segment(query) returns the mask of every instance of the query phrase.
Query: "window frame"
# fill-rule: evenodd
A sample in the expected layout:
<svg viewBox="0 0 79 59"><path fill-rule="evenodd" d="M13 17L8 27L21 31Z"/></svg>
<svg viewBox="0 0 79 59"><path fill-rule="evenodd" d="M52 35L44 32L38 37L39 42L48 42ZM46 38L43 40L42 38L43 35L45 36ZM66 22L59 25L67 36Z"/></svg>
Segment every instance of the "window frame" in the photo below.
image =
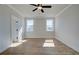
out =
<svg viewBox="0 0 79 59"><path fill-rule="evenodd" d="M52 19L46 19L46 32L47 30L49 32L54 31L54 20ZM47 22L50 21L48 22L53 21L51 23L53 24L49 25ZM47 28L50 28L51 26L51 30Z"/></svg>
<svg viewBox="0 0 79 59"><path fill-rule="evenodd" d="M34 20L33 19L27 19L26 22L26 31L29 32L33 32L34 30ZM33 24L28 24L28 22L29 20L33 20L32 21ZM31 26L31 30L29 30L30 27L28 26Z"/></svg>

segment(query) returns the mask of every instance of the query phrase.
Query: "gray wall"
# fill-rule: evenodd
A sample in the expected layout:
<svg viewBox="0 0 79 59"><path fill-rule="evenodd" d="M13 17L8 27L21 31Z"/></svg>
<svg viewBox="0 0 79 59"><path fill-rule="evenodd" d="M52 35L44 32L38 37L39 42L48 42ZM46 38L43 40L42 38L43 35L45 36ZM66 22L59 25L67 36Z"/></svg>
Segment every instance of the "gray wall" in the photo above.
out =
<svg viewBox="0 0 79 59"><path fill-rule="evenodd" d="M79 5L73 5L71 6L62 12L60 15L56 16L56 20L55 23L56 21L55 28L56 32L55 30L56 38L64 43L75 50L79 52Z"/></svg>
<svg viewBox="0 0 79 59"><path fill-rule="evenodd" d="M32 32L27 32L25 29L25 38L53 38L54 36L54 31L49 32L47 31L46 30L46 19L49 19L47 18L38 16L38 17L31 18L34 20L34 31ZM48 18L53 20L55 19L53 18ZM29 18L26 18L25 21L26 23L26 20ZM25 28L26 30L26 25Z"/></svg>
<svg viewBox="0 0 79 59"><path fill-rule="evenodd" d="M11 44L11 15L15 15L15 16L20 18L21 20L22 18L18 13L11 9L6 5L0 5L0 52L2 52L8 48Z"/></svg>

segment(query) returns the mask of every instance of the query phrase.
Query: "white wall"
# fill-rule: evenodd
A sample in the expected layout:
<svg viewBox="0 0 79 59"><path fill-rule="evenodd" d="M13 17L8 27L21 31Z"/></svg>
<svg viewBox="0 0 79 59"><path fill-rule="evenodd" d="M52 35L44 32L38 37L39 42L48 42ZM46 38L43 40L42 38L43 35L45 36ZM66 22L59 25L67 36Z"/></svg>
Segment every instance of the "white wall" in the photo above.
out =
<svg viewBox="0 0 79 59"><path fill-rule="evenodd" d="M56 16L56 20L55 23L56 21L55 26L55 28L56 32L55 30L56 38L64 43L75 50L79 52L79 5L73 5L63 11L60 15Z"/></svg>
<svg viewBox="0 0 79 59"><path fill-rule="evenodd" d="M46 30L46 19L49 19L47 18L46 18L38 16L39 17L32 18L34 21L34 31L33 32L29 32L25 31L25 38L53 38L54 36L54 31L48 32ZM26 18L25 21L26 23L26 20L29 18ZM53 18L52 18L53 20L55 19ZM26 26L25 25L25 27L26 27Z"/></svg>
<svg viewBox="0 0 79 59"><path fill-rule="evenodd" d="M7 6L5 5L0 5L0 53L7 49L10 45L11 43L11 15L14 15L22 19L20 15L16 12Z"/></svg>

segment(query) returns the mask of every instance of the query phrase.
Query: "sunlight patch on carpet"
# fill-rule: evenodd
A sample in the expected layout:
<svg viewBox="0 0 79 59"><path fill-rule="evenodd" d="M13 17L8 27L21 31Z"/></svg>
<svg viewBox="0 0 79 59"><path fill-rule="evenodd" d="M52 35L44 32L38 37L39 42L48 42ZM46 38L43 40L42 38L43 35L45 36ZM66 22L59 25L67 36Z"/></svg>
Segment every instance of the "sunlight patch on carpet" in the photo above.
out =
<svg viewBox="0 0 79 59"><path fill-rule="evenodd" d="M28 40L21 40L23 41L13 43L9 46L11 47L16 47L22 44Z"/></svg>
<svg viewBox="0 0 79 59"><path fill-rule="evenodd" d="M43 45L43 47L55 47L54 41L52 40L48 40L50 39L46 40L45 41Z"/></svg>
<svg viewBox="0 0 79 59"><path fill-rule="evenodd" d="M52 43L54 41L52 40L45 40L45 42Z"/></svg>

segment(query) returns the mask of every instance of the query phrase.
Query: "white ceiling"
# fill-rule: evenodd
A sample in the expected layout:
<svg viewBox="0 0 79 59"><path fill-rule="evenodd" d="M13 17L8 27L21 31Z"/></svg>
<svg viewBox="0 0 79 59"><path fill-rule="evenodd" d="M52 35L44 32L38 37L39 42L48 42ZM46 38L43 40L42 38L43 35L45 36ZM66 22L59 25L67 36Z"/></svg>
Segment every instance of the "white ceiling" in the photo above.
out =
<svg viewBox="0 0 79 59"><path fill-rule="evenodd" d="M65 4L53 4L55 5L52 4L53 7L51 8L44 8L44 12L46 13L42 13L38 10L34 12L31 11L34 9L35 9L35 7L30 5L24 4L11 4L13 5L9 5L11 6L16 9L16 10L22 14L22 16L27 17L32 17L41 16L50 17L54 17L67 6L69 5Z"/></svg>

